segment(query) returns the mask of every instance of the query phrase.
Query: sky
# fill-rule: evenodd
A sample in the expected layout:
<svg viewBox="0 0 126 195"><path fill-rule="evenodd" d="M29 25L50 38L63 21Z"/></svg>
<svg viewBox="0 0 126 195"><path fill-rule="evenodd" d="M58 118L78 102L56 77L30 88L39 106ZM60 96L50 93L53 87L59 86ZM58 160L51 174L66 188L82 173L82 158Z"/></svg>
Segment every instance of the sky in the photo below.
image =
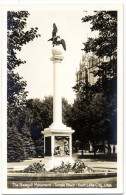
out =
<svg viewBox="0 0 126 195"><path fill-rule="evenodd" d="M17 55L21 60L25 60L27 64L23 64L15 70L23 77L23 79L27 81L27 85L26 89L29 93L28 94L28 98L38 98L42 99L46 96L53 95L53 65L50 59L52 56L51 49L52 51L52 42L46 41L51 38L52 35L53 23L56 23L58 30L57 36L58 35L65 40L67 49L64 54L64 59L61 64L62 68L62 97L66 98L69 103L73 103L75 97L75 93L72 88L76 83L76 70L79 69L80 60L82 59L82 54L83 42L86 42L88 36L95 36L95 33L91 33L90 27L90 23L82 23L81 17L84 17L87 12L85 12L83 7L81 8L76 6L72 7L70 6L64 7L60 6L60 7L49 6L43 9L33 10L28 10L30 14L27 20L27 29L34 27L38 27L38 32L42 37L37 38L23 46L21 51ZM88 12L89 15L93 12Z"/></svg>

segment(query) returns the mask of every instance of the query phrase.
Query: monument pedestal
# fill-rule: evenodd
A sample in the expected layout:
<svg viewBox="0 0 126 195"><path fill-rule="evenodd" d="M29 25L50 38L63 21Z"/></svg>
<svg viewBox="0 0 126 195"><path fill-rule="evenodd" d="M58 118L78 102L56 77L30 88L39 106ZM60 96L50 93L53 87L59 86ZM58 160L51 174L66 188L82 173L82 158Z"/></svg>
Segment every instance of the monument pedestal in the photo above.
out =
<svg viewBox="0 0 126 195"><path fill-rule="evenodd" d="M44 137L44 159L46 163L45 164L46 169L48 170L60 165L61 165L62 160L64 162L68 162L72 163L73 162L72 155L72 134L74 131L69 127L65 126L62 122L62 105L61 88L62 90L61 81L61 63L63 59L62 52L59 47L54 47L52 50L53 58L52 56L51 61L53 61L53 122L49 128L44 129L44 133L43 131Z"/></svg>
<svg viewBox="0 0 126 195"><path fill-rule="evenodd" d="M51 128L51 127L44 130L43 135L44 133L44 154L45 154L44 158L46 161L46 162L45 166L47 170L51 169L57 166L61 165L61 163L62 161L66 163L68 162L72 163L74 162L72 158L72 133L75 131L70 128L66 127L62 124L64 127L64 129L58 127L58 129Z"/></svg>

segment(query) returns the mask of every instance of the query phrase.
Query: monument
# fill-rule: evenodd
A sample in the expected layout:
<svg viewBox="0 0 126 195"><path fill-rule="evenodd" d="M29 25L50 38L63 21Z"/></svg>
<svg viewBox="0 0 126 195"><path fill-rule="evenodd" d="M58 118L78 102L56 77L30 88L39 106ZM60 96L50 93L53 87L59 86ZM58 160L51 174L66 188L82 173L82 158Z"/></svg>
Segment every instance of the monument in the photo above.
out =
<svg viewBox="0 0 126 195"><path fill-rule="evenodd" d="M61 66L64 56L63 58L63 53L66 49L66 46L65 41L58 36L56 35L58 30L56 24L54 23L53 25L52 38L47 41L52 41L52 56L51 60L53 63L53 122L49 128L44 129L44 159L46 160L46 164L45 165L48 170L56 166L60 165L62 161L64 162L68 162L72 163L73 162L72 155L72 133L74 133L74 130L73 130L62 123L62 101L61 92L62 88L61 83Z"/></svg>

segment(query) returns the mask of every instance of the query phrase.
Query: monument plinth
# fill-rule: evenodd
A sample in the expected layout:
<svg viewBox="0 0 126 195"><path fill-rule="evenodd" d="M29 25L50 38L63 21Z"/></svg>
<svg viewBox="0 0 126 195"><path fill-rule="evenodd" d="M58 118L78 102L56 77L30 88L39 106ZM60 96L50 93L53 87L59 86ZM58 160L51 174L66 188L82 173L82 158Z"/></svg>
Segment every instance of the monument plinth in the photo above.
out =
<svg viewBox="0 0 126 195"><path fill-rule="evenodd" d="M53 47L52 52L53 57L52 55L51 61L53 62L53 122L49 128L44 129L44 133L43 131L44 137L44 159L47 159L45 167L48 169L50 169L61 164L62 161L67 162L73 162L72 155L72 133L75 131L68 127L62 123L62 99L61 92L62 88L61 79L62 78L61 69L62 62L64 57L63 58L63 53L59 46L55 46L57 47Z"/></svg>

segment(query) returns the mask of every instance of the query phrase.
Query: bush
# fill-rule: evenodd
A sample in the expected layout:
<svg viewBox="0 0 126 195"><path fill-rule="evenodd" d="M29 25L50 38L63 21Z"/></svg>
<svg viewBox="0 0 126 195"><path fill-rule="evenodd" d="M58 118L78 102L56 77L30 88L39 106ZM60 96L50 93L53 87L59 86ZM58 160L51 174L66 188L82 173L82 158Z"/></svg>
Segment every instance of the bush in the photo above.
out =
<svg viewBox="0 0 126 195"><path fill-rule="evenodd" d="M72 168L73 172L78 173L92 172L93 170L84 164L84 162L80 161L76 161L73 166Z"/></svg>
<svg viewBox="0 0 126 195"><path fill-rule="evenodd" d="M22 171L20 172L27 173L41 173L46 171L44 167L44 164L42 164L41 160L40 163L35 163L35 162L31 165L30 165Z"/></svg>
<svg viewBox="0 0 126 195"><path fill-rule="evenodd" d="M72 168L72 167L71 163L66 163L66 164L62 161L61 165L52 169L51 171L50 169L50 172L59 173L66 173L71 172Z"/></svg>
<svg viewBox="0 0 126 195"><path fill-rule="evenodd" d="M81 161L77 161L72 165L71 163L67 163L65 164L62 160L62 164L61 165L57 167L52 169L51 171L50 169L50 172L59 173L66 173L71 172L78 173L93 172L93 170L84 164L85 163Z"/></svg>
<svg viewBox="0 0 126 195"><path fill-rule="evenodd" d="M69 163L64 163L63 160L60 166L55 167L48 172L46 170L44 166L44 164L42 164L41 160L39 163L35 163L35 162L31 165L30 165L22 171L18 171L18 172L29 173L46 173L44 172L49 173L70 173L68 172L76 173L82 173L93 172L93 170L89 167L84 164L85 163L81 161L77 161L73 164L72 164L68 162Z"/></svg>

